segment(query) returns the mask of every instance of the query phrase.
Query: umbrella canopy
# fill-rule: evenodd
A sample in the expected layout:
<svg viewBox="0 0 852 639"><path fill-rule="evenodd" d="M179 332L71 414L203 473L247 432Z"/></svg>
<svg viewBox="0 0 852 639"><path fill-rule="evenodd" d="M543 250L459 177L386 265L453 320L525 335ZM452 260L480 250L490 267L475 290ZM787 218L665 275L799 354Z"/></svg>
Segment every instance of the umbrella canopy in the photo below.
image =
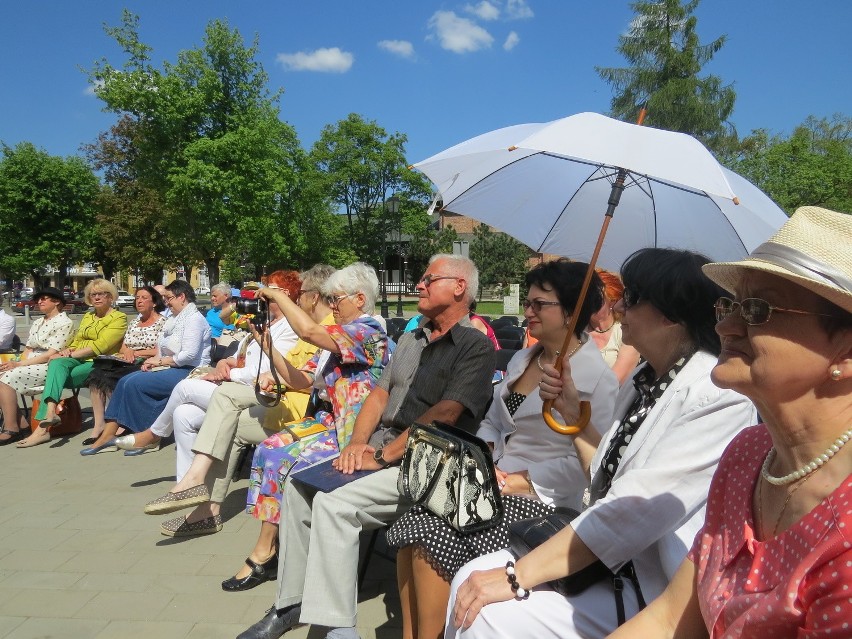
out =
<svg viewBox="0 0 852 639"><path fill-rule="evenodd" d="M721 166L704 146L691 136L629 124L590 112L543 124L530 124L504 128L473 138L414 165L435 183L443 197L443 209L482 221L509 234L539 252L555 254L588 261L594 248L618 169L627 169L626 187L601 250L598 263L610 269L618 269L625 258L638 249L652 246L682 248L700 252L717 261L737 260L764 241L788 219L785 213L758 189L743 178Z"/></svg>

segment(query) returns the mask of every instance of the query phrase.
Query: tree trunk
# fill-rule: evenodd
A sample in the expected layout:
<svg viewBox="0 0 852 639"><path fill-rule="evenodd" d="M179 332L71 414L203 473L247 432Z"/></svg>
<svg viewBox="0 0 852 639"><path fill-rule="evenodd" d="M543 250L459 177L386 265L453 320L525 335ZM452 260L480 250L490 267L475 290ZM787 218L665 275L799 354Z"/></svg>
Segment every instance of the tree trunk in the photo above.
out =
<svg viewBox="0 0 852 639"><path fill-rule="evenodd" d="M208 280L211 287L220 282L220 267L218 258L209 258L204 260L207 271Z"/></svg>

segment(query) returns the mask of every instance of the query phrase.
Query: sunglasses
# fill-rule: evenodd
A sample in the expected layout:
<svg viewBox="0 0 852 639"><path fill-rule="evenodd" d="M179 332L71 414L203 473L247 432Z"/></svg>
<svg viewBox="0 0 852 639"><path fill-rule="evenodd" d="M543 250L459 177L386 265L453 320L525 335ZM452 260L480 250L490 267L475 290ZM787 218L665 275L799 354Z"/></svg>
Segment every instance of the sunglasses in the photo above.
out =
<svg viewBox="0 0 852 639"><path fill-rule="evenodd" d="M337 307L342 300L351 297L356 294L345 294L335 297L328 297L328 305L332 307Z"/></svg>
<svg viewBox="0 0 852 639"><path fill-rule="evenodd" d="M755 326L767 323L770 319L773 311L803 315L809 315L829 317L834 317L831 315L801 310L784 308L770 305L768 301L758 298L747 298L738 302L726 297L720 297L714 305L717 322L720 322L732 314L739 308L740 316L749 326Z"/></svg>
<svg viewBox="0 0 852 639"><path fill-rule="evenodd" d="M418 284L422 282L427 289L432 283L439 280L448 279L460 280L462 278L454 276L437 275L429 274L425 274L418 282Z"/></svg>
<svg viewBox="0 0 852 639"><path fill-rule="evenodd" d="M642 299L638 292L637 292L625 287L623 291L622 298L625 309L629 309L630 307L634 306L639 303Z"/></svg>
<svg viewBox="0 0 852 639"><path fill-rule="evenodd" d="M548 306L560 306L560 302L556 301L544 301L535 299L535 300L524 299L522 302L522 305L525 311L532 308L535 313L540 313L543 307Z"/></svg>

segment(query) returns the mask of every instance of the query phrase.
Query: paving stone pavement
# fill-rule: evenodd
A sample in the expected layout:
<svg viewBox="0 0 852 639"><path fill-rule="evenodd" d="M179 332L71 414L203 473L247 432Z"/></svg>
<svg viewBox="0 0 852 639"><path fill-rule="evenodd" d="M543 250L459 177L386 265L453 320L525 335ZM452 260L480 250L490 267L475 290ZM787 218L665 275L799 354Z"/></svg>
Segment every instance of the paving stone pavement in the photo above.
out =
<svg viewBox="0 0 852 639"><path fill-rule="evenodd" d="M224 528L219 534L178 540L160 535L159 522L176 515L150 516L143 514L142 505L166 492L174 482L174 447L128 459L117 451L84 458L78 452L92 422L86 391L81 394L87 431L69 438L58 438L44 445L28 449L0 446L0 539L0 638L127 639L155 637L159 639L230 639L262 617L274 600L276 582L269 582L244 593L224 593L219 583L238 569L254 543L259 524L244 513L247 479L234 482L223 508ZM393 563L374 555L359 599L358 628L362 639L388 639L401 636L399 604ZM321 639L324 635L319 628L302 627L284 635L288 639Z"/></svg>

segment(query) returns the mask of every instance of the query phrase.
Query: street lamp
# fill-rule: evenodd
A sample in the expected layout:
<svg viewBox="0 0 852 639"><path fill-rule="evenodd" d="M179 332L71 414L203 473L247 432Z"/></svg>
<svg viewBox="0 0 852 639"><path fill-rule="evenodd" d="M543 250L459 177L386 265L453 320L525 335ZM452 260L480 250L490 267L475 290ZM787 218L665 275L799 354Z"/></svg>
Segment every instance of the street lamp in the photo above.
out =
<svg viewBox="0 0 852 639"><path fill-rule="evenodd" d="M403 317L402 297L403 293L403 289L406 285L407 255L407 248L403 243L401 234L400 236L398 246L398 252L401 264L402 262L401 274L398 291L397 308L396 317Z"/></svg>
<svg viewBox="0 0 852 639"><path fill-rule="evenodd" d="M381 316L387 319L389 316L389 308L387 299L386 280L387 246L387 226L383 224L382 235L382 254L381 277L380 287L381 289ZM399 210L399 198L395 195L386 200L385 205L386 211L391 216L395 216Z"/></svg>

